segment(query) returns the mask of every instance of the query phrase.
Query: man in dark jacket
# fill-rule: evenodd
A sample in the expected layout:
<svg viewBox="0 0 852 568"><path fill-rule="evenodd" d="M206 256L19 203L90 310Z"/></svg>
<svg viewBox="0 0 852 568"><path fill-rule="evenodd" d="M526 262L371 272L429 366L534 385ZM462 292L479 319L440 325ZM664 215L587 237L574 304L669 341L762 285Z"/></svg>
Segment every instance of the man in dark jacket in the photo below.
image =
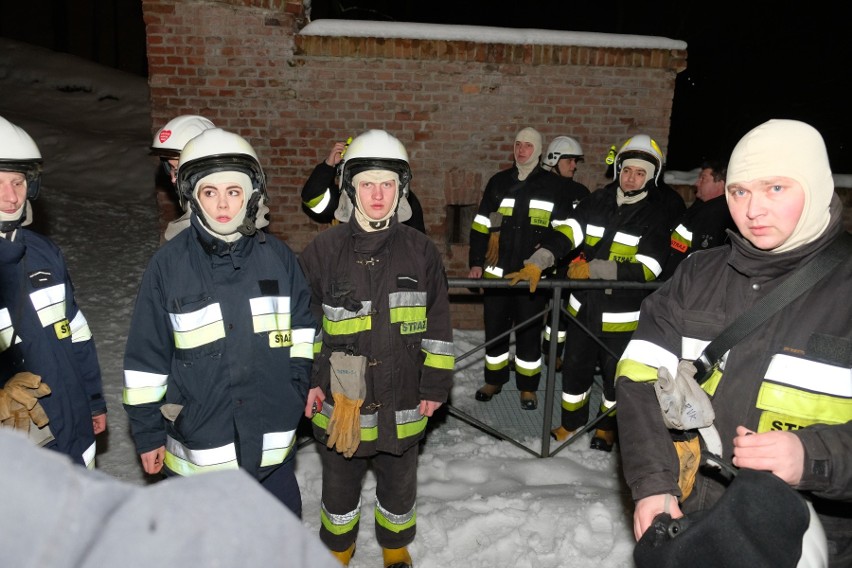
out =
<svg viewBox="0 0 852 568"><path fill-rule="evenodd" d="M541 134L528 126L517 133L513 146L514 166L492 176L487 184L470 232L469 278L507 278L509 274L522 268L526 259L546 240L553 239L560 248L556 255L569 252L570 244L566 235L566 222L572 209L573 195L564 191L556 176L541 168L539 161L542 150ZM531 287L530 291L501 288L486 288L484 295L484 318L486 343L545 310L550 295ZM515 330L515 351L514 368L522 409L533 410L537 408L537 392L542 370L541 336L542 321L535 321ZM477 400L486 402L502 391L502 387L510 380L510 339L507 335L486 348L484 385L474 394Z"/></svg>
<svg viewBox="0 0 852 568"><path fill-rule="evenodd" d="M188 142L181 153L177 179L181 200L190 204L190 227L178 233L153 256L143 277L130 326L124 360L125 374L124 405L129 417L133 438L145 472L151 474L186 475L238 467L244 469L297 515L301 515L301 499L294 471L295 438L308 388L314 329L309 292L294 253L283 242L255 227L256 214L266 194L265 178L253 148L243 137L212 127Z"/></svg>
<svg viewBox="0 0 852 568"><path fill-rule="evenodd" d="M728 163L726 195L730 212L742 236L730 233L730 244L693 254L684 260L674 276L642 304L639 325L618 366L618 417L625 477L635 502L634 530L637 541L660 513L667 512L674 518L714 506L726 488L712 470L697 469L698 438L667 429L654 387L660 376L692 381L694 376L678 374L684 362L696 361L709 343L736 319L839 238L848 238L843 229L841 204L833 189L833 179L823 138L812 126L794 120L770 120L747 133L736 146ZM852 566L852 520L849 503L852 498L852 356L852 305L846 300L852 293L852 259L847 254L837 267L729 349L702 388L709 395L722 458L741 468L770 471L811 500L827 535L830 566ZM692 450L684 451L685 440L696 440ZM677 434L679 453L672 441Z"/></svg>
<svg viewBox="0 0 852 568"><path fill-rule="evenodd" d="M106 404L102 393L101 374L94 342L86 320L76 303L73 287L62 253L50 239L22 227L32 221L29 201L38 197L42 159L38 147L25 131L0 116L0 386L0 422L27 433L34 443L67 454L75 462L93 468L96 453L95 436L106 429Z"/></svg>
<svg viewBox="0 0 852 568"><path fill-rule="evenodd" d="M696 184L695 201L674 224L672 230L669 256L660 279L667 280L674 272L683 259L696 250L704 250L724 244L727 240L727 230L736 230L724 196L727 166L722 162L711 160L703 162Z"/></svg>
<svg viewBox="0 0 852 568"><path fill-rule="evenodd" d="M328 447L319 451L323 470L320 538L345 566L352 557L359 528L362 482L368 467L372 466L376 479L375 529L385 567L404 568L413 564L407 548L416 535L417 454L430 416L447 400L451 389L454 357L446 276L439 251L425 235L398 222L397 207L406 193L411 176L407 152L400 141L383 130L369 130L353 140L347 152L342 172L342 186L354 209L349 221L320 233L299 257L312 291L312 309L322 328L317 336L318 348L304 415L312 420L315 438Z"/></svg>

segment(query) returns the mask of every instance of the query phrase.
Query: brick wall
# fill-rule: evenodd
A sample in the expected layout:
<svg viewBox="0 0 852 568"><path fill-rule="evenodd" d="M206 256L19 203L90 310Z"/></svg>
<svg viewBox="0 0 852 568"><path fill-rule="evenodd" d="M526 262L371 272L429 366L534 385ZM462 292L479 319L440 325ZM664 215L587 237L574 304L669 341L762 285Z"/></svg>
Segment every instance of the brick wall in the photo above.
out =
<svg viewBox="0 0 852 568"><path fill-rule="evenodd" d="M602 42L599 46L529 43L489 43L469 40L416 39L401 37L356 37L357 33L334 36L299 33L306 26L301 0L246 0L210 1L142 0L146 26L152 113L152 132L178 113L202 114L221 127L240 133L254 145L269 179L271 230L299 252L322 228L302 214L298 191L315 165L325 158L332 143L371 128L384 128L401 139L408 149L414 176L412 185L423 205L428 232L443 253L449 277L464 277L467 273L467 246L448 242L447 205L476 205L489 176L511 165L514 135L521 127L534 126L544 135L545 145L556 135L567 134L579 139L587 157L576 178L593 189L605 183L603 159L611 144L619 144L634 133L648 133L666 149L676 74L686 67L686 53L682 46L645 47L653 42ZM463 290L454 304L458 326L481 325L481 306ZM174 201L164 188L158 198L164 219L174 218Z"/></svg>

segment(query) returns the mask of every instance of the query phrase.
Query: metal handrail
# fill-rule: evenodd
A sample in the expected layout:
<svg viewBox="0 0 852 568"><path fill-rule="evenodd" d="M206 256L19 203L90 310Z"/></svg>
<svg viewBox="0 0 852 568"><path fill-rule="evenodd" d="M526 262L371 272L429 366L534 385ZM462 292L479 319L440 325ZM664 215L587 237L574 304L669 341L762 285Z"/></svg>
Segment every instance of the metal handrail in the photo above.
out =
<svg viewBox="0 0 852 568"><path fill-rule="evenodd" d="M503 338L516 330L528 325L550 311L550 330L558 330L561 313L565 315L614 357L618 356L577 319L562 307L561 294L563 289L639 289L656 290L662 282L642 282L553 279L541 279L536 288L554 290L550 307L482 344L457 357L457 362ZM615 411L615 405L591 420L581 429L575 432L551 454L550 449L550 422L553 412L555 393L555 367L549 364L545 376L545 394L541 440L541 452L537 453L509 435L490 426L450 404L445 405L449 414L502 440L508 441L538 457L549 457L557 453L594 427L598 422ZM511 288L507 279L447 279L450 290L457 288L471 289L486 288ZM548 357L548 361L555 361L558 345L558 341L550 341ZM521 282L516 285L519 289L527 288L528 282Z"/></svg>

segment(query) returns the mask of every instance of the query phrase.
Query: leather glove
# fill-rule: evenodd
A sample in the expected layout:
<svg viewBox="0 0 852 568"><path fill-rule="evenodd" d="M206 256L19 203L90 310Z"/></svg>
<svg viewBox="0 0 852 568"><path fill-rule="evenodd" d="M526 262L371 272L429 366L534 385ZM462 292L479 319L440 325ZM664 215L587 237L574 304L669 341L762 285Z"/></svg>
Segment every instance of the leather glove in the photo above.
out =
<svg viewBox="0 0 852 568"><path fill-rule="evenodd" d="M674 442L675 448L677 452L679 461L679 473L678 486L680 487L682 495L679 501L683 502L690 494L693 489L697 472L699 468L701 457L700 438L697 436L689 440Z"/></svg>
<svg viewBox="0 0 852 568"><path fill-rule="evenodd" d="M29 428L31 421L27 409L19 402L11 398L4 389L0 388L0 426L10 428L16 429L25 433L29 432Z"/></svg>
<svg viewBox="0 0 852 568"><path fill-rule="evenodd" d="M513 286L521 280L529 281L529 286L530 292L535 292L542 273L542 269L534 264L529 263L524 265L524 268L519 271L508 274L506 278L510 279L509 286Z"/></svg>
<svg viewBox="0 0 852 568"><path fill-rule="evenodd" d="M29 372L19 372L7 381L3 389L11 399L19 403L27 410L32 421L40 428L47 424L49 420L45 412L37 399L50 394L51 390L47 384L41 382L41 377Z"/></svg>
<svg viewBox="0 0 852 568"><path fill-rule="evenodd" d="M618 262L610 260L593 259L589 263L589 279L613 280L617 280L618 278L617 272Z"/></svg>
<svg viewBox="0 0 852 568"><path fill-rule="evenodd" d="M489 214L489 238L485 256L486 266L496 266L499 259L499 242L501 226L502 226L503 215L498 212L493 212Z"/></svg>
<svg viewBox="0 0 852 568"><path fill-rule="evenodd" d="M586 260L578 259L570 262L568 269L568 279L589 279L589 264Z"/></svg>
<svg viewBox="0 0 852 568"><path fill-rule="evenodd" d="M347 458L352 457L360 444L360 409L364 400L353 400L338 392L333 394L334 408L326 430L328 436L327 447L335 449Z"/></svg>
<svg viewBox="0 0 852 568"><path fill-rule="evenodd" d="M500 232L496 231L490 233L486 252L485 256L486 266L496 266L499 259L499 246Z"/></svg>

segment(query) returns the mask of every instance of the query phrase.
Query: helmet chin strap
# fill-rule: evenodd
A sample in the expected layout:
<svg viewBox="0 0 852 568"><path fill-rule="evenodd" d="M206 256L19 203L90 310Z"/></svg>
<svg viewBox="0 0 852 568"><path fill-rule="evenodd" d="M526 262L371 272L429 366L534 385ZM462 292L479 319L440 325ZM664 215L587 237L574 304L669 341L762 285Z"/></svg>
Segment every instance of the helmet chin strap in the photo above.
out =
<svg viewBox="0 0 852 568"><path fill-rule="evenodd" d="M237 228L237 231L244 236L253 236L257 231L255 220L258 211L261 194L259 191L254 191L251 195L248 202L243 220Z"/></svg>
<svg viewBox="0 0 852 568"><path fill-rule="evenodd" d="M19 209L13 213L9 214L0 211L0 233L9 233L15 230L27 221L28 205L26 199Z"/></svg>

